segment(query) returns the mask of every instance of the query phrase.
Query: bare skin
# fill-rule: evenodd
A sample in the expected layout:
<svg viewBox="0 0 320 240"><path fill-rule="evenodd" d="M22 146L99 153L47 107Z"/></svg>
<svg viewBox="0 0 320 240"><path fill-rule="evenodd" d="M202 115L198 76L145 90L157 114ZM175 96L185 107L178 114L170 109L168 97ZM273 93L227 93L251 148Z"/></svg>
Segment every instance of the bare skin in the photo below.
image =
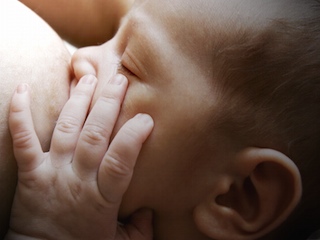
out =
<svg viewBox="0 0 320 240"><path fill-rule="evenodd" d="M119 240L123 239L144 240L152 240L152 216L150 211L141 211L133 216L130 223L120 226L117 221L119 209L122 197L130 182L136 160L143 143L150 133L153 127L153 122L151 117L145 114L140 114L127 122L111 141L111 133L120 111L120 107L126 92L128 82L124 76L117 75L105 87L102 94L86 119L86 117L97 81L94 76L84 76L73 91L70 98L62 110L53 134L51 147L49 152L43 152L33 126L32 116L30 110L30 93L27 85L23 84L18 87L11 104L9 121L14 145L14 150L18 165L18 183L11 215L10 228L6 239L96 239ZM57 223L53 226L48 222Z"/></svg>
<svg viewBox="0 0 320 240"><path fill-rule="evenodd" d="M103 43L111 38L116 32L120 24L120 21L122 17L130 8L134 0L96 0L92 1L80 0L71 0L67 1L61 0L44 0L40 2L36 0L19 0L32 9L44 19L65 39L77 46L97 45Z"/></svg>
<svg viewBox="0 0 320 240"><path fill-rule="evenodd" d="M0 203L0 238L3 238L9 224L10 211L15 190L17 174L16 175L17 168L12 149L11 137L8 126L8 119L10 100L15 89L18 84L23 82L28 83L32 90L31 109L34 119L35 128L44 150L49 149L51 135L57 119L62 108L69 96L69 87L71 82L70 59L71 57L60 37L40 18L22 4L17 1L4 0L0 2L0 31L1 35L0 48L0 93L1 97L0 106L1 115L0 118L0 190L1 194Z"/></svg>
<svg viewBox="0 0 320 240"><path fill-rule="evenodd" d="M72 59L72 66L77 80L90 73L99 80L89 109L94 109L110 80L118 73L125 75L130 83L111 137L112 140L129 119L133 118L137 113L148 113L155 120L155 128L141 150L130 185L123 196L119 211L120 218L126 220L139 209L144 207L151 208L154 212L154 238L158 240L215 239L257 239L274 230L285 221L298 203L302 192L300 171L292 160L276 149L271 148L263 143L239 142L225 135L215 127L215 115L221 113L226 103L221 104L223 92L218 83L213 66L214 45L225 40L216 36L227 36L247 26L250 31L267 25L270 18L282 17L283 11L273 11L277 9L288 9L284 16L293 16L302 9L298 6L302 1L294 1L286 8L288 1L261 0L225 1L200 0L196 1L166 0L160 2L155 0L137 0L129 14L122 22L121 26L115 37L101 46L82 49L76 52ZM261 6L266 8L261 15Z"/></svg>

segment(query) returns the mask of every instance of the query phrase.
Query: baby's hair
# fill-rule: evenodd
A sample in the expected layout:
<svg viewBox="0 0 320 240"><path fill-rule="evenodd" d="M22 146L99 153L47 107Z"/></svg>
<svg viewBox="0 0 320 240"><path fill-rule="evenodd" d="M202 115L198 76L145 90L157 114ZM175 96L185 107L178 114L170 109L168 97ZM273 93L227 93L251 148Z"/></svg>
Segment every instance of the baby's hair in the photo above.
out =
<svg viewBox="0 0 320 240"><path fill-rule="evenodd" d="M282 239L306 239L309 233L320 227L320 209L319 205L320 193L319 187L320 179L320 17L311 17L305 16L295 20L279 19L270 20L269 24L259 29L241 27L234 31L227 34L226 40L216 45L216 49L214 56L214 81L218 81L217 85L223 110L215 118L215 122L224 134L229 134L230 138L247 146L267 147L281 151L292 159L296 164L301 172L303 184L303 196L300 204L295 212L287 222L287 226L290 231L284 225ZM318 11L318 16L320 16L319 0L312 11Z"/></svg>

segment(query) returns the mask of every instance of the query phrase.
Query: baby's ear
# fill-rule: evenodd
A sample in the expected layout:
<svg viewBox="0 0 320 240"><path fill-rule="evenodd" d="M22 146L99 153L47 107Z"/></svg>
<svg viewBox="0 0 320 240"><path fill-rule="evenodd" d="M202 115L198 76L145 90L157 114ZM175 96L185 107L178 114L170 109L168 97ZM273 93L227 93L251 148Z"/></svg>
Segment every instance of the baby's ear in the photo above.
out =
<svg viewBox="0 0 320 240"><path fill-rule="evenodd" d="M215 188L211 192L206 199L195 208L194 215L195 222L200 231L205 234L210 238L222 240L228 239L256 239L265 235L279 226L290 214L299 202L302 192L301 176L298 169L291 159L280 152L272 149L254 148L247 148L236 155L236 156L226 171L220 175Z"/></svg>

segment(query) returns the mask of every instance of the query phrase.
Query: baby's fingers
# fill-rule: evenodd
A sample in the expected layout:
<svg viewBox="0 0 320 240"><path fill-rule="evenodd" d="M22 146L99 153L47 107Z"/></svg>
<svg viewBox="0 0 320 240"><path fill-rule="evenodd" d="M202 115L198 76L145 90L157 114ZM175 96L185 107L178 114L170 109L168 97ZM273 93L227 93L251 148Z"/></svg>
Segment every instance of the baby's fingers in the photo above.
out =
<svg viewBox="0 0 320 240"><path fill-rule="evenodd" d="M125 191L126 191L130 182L135 164L143 144L152 131L154 124L152 119L149 115L143 114L138 114L137 116L130 120L123 126L115 137L110 146L100 166L98 176L98 184L100 191L105 199L110 203L115 205L119 204Z"/></svg>
<svg viewBox="0 0 320 240"><path fill-rule="evenodd" d="M13 143L13 147L16 160L18 165L19 171L30 171L36 168L41 162L43 158L40 157L43 153L39 140L37 136L34 128L33 121L30 109L30 95L28 86L25 84L20 84L17 89L12 98L10 109L9 120L9 127L11 132Z"/></svg>
<svg viewBox="0 0 320 240"><path fill-rule="evenodd" d="M70 98L62 109L53 134L51 146L51 160L54 166L61 166L70 162L72 158L79 136L87 115L92 98L97 82L96 76L91 75L86 75L81 78L79 82L73 91Z"/></svg>
<svg viewBox="0 0 320 240"><path fill-rule="evenodd" d="M104 156L108 148L112 132L118 118L120 108L124 98L128 84L127 79L122 75L115 75L103 88L101 95L95 103L91 111L81 132L74 156L73 169L81 179L92 179L96 180L97 175L97 171Z"/></svg>

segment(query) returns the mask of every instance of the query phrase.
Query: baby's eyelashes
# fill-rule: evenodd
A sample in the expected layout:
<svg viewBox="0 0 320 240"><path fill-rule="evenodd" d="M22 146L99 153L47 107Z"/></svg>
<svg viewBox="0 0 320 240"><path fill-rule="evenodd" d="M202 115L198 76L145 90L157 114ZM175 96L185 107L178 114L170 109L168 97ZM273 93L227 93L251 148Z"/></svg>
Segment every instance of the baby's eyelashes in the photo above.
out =
<svg viewBox="0 0 320 240"><path fill-rule="evenodd" d="M124 75L131 76L135 76L135 74L131 71L125 66L124 66L122 62L119 62L117 66L117 71L124 74Z"/></svg>

